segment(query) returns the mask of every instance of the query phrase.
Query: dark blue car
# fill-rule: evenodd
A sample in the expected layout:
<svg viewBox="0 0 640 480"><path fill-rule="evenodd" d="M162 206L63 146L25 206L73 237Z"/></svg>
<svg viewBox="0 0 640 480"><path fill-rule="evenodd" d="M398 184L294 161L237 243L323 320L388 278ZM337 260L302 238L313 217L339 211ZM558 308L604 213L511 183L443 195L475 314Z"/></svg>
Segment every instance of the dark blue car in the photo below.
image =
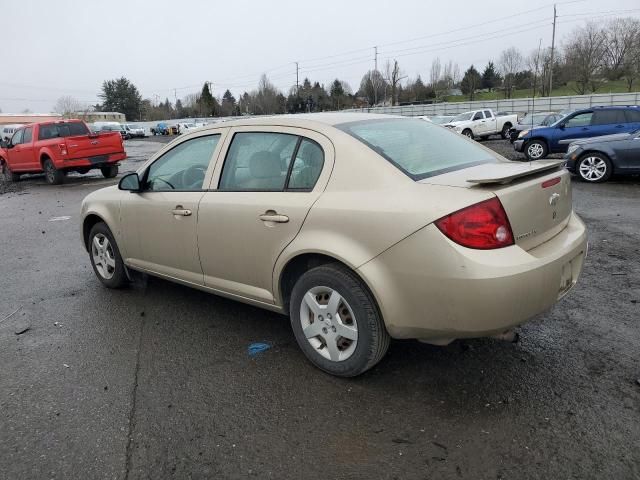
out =
<svg viewBox="0 0 640 480"><path fill-rule="evenodd" d="M547 127L534 127L520 133L518 138L514 143L515 150L524 153L528 160L538 160L544 158L551 153L565 153L570 143L580 139L620 133L629 133L640 129L640 106L609 106L607 107L594 107L573 112L552 125Z"/></svg>

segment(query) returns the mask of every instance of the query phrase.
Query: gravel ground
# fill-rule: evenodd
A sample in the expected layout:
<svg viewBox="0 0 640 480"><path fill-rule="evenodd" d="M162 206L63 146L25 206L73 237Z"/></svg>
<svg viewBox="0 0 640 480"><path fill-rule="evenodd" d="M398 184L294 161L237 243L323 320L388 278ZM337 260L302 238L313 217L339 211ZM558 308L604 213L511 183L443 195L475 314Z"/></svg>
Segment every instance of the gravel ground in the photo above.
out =
<svg viewBox="0 0 640 480"><path fill-rule="evenodd" d="M47 186L41 176L30 177L0 194L0 424L0 479L286 478L387 479L640 479L640 207L640 182L636 176L591 186L574 180L574 207L588 225L591 246L578 287L555 307L521 328L519 344L483 339L458 341L444 348L407 341L394 341L386 358L369 373L350 381L327 376L307 363L297 347L285 317L152 278L120 291L105 290L95 278L78 234L79 203L86 194L114 181L91 174L69 177L63 186ZM127 141L129 156L121 171L131 171L161 145L153 141ZM256 341L267 341L273 347L255 358L247 355L247 346ZM509 154L509 143L493 139L483 144Z"/></svg>

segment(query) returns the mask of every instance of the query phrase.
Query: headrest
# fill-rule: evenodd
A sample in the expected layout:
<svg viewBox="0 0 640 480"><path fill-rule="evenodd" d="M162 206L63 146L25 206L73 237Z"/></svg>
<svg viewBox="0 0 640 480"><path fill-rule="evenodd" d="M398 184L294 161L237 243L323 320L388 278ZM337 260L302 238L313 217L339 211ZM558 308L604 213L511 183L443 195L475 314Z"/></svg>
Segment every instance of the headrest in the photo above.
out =
<svg viewBox="0 0 640 480"><path fill-rule="evenodd" d="M280 159L278 155L269 151L260 151L254 153L250 158L249 163L249 167L252 178L272 178L281 176Z"/></svg>

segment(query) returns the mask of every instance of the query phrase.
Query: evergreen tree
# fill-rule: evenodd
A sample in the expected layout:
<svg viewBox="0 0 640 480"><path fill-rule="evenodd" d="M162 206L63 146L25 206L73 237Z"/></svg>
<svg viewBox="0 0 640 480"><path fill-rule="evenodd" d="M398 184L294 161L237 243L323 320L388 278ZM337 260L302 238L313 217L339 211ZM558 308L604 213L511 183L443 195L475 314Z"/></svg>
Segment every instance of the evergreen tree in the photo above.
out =
<svg viewBox="0 0 640 480"><path fill-rule="evenodd" d="M482 76L481 87L487 89L491 91L499 85L500 81L500 77L496 70L493 62L489 61L484 70Z"/></svg>
<svg viewBox="0 0 640 480"><path fill-rule="evenodd" d="M127 120L134 121L139 119L142 99L138 90L125 76L118 79L104 81L102 87L102 93L98 96L103 99L103 104L99 106L101 111L113 111L125 114Z"/></svg>
<svg viewBox="0 0 640 480"><path fill-rule="evenodd" d="M482 77L478 72L472 64L465 73L461 82L460 87L463 93L468 96L472 102L475 98L475 93L481 87Z"/></svg>

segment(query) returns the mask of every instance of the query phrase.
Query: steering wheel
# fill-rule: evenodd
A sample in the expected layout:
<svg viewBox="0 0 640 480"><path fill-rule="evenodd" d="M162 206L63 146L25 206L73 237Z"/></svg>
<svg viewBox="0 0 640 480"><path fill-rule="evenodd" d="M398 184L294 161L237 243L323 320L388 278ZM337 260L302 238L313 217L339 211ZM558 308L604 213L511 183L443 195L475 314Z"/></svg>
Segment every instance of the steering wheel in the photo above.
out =
<svg viewBox="0 0 640 480"><path fill-rule="evenodd" d="M188 189L196 189L201 187L205 177L206 173L206 167L202 165L193 165L184 170L181 175L181 181L183 188Z"/></svg>
<svg viewBox="0 0 640 480"><path fill-rule="evenodd" d="M171 189L175 190L175 189L174 185L169 182L170 181L164 180L164 179L160 177L157 177L153 179L154 183L156 181L160 181L168 185Z"/></svg>

